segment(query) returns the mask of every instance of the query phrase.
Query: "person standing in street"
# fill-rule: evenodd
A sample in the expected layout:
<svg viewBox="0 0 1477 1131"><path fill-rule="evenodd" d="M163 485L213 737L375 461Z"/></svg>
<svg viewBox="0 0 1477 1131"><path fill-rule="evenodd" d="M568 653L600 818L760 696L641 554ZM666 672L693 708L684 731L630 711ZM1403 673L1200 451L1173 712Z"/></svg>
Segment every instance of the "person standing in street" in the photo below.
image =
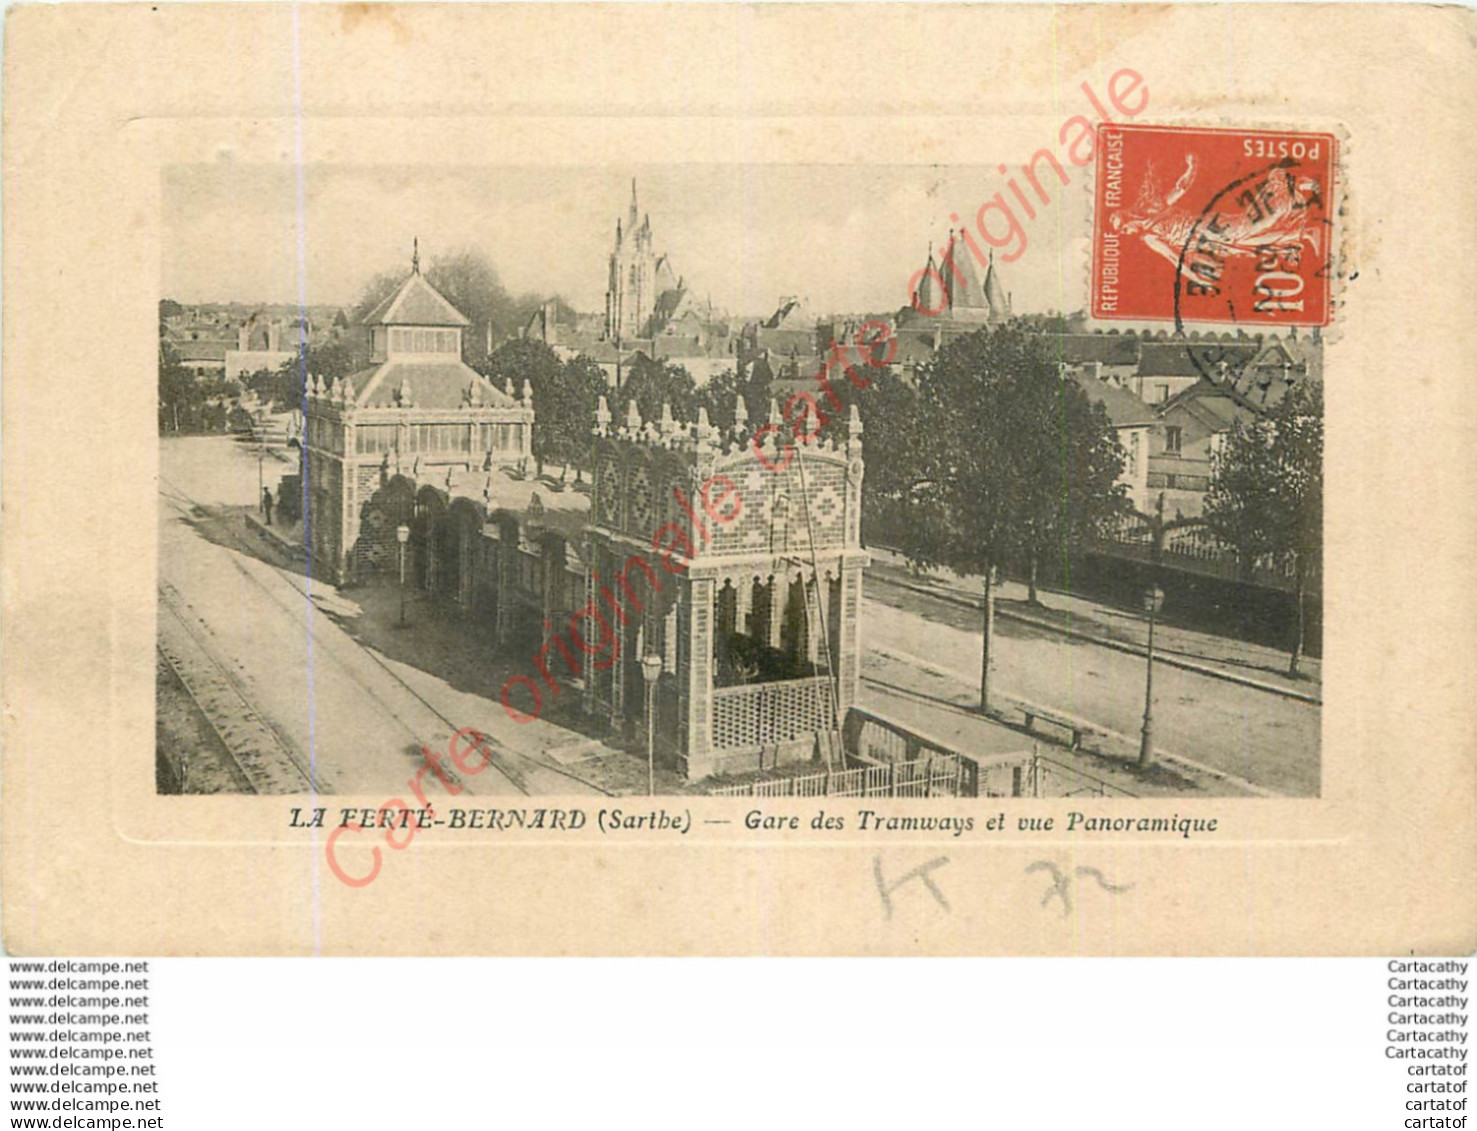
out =
<svg viewBox="0 0 1477 1131"><path fill-rule="evenodd" d="M262 498L262 507L265 517L266 526L272 526L272 514L273 500L270 488L264 486Z"/></svg>

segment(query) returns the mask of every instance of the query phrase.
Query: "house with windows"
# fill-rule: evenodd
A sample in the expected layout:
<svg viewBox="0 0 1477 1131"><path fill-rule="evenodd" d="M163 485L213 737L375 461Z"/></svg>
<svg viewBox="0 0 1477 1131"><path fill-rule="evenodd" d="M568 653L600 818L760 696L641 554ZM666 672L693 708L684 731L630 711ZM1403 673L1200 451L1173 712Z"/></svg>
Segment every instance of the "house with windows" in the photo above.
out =
<svg viewBox="0 0 1477 1131"><path fill-rule="evenodd" d="M197 339L172 342L172 347L179 364L201 378L221 378L226 376L227 342L221 339Z"/></svg>
<svg viewBox="0 0 1477 1131"><path fill-rule="evenodd" d="M1162 490L1165 500L1165 513L1170 516L1197 517L1203 513L1205 493L1209 490L1214 460L1226 435L1237 423L1255 419L1256 411L1242 403L1234 392L1203 379L1169 401L1159 411L1159 427L1151 433L1147 481L1148 492L1157 497Z"/></svg>
<svg viewBox="0 0 1477 1131"><path fill-rule="evenodd" d="M529 457L534 416L530 390L499 389L462 361L462 335L469 321L423 278L416 254L408 278L365 319L372 347L371 367L333 381L310 374L304 406L305 428L303 466L310 512L311 557L325 575L340 583L396 568L398 526L411 523L426 481L456 473L491 473L496 466L519 463ZM381 505L387 500L404 500L404 506Z"/></svg>
<svg viewBox="0 0 1477 1131"><path fill-rule="evenodd" d="M1165 492L1166 512L1194 518L1202 513L1216 457L1228 433L1239 423L1248 422L1272 410L1295 385L1323 379L1321 338L1291 335L1281 338L1202 338L1187 347L1202 350L1197 359L1206 372L1154 407L1159 421L1151 436L1147 485L1150 495ZM1148 342L1144 344L1145 356L1167 357L1171 351L1159 347L1187 350L1183 343Z"/></svg>
<svg viewBox="0 0 1477 1131"><path fill-rule="evenodd" d="M1133 506L1141 512L1149 509L1149 456L1152 432L1157 422L1153 412L1129 391L1104 381L1088 371L1067 372L1064 366L1064 373L1080 388L1091 402L1103 406L1123 454L1123 471L1117 481L1126 488Z"/></svg>

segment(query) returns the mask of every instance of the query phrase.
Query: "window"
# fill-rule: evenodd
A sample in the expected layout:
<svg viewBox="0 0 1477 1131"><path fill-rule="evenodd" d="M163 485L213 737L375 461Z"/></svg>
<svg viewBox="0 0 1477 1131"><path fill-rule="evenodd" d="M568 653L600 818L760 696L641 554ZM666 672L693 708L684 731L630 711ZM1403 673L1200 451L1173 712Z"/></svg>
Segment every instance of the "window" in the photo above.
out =
<svg viewBox="0 0 1477 1131"><path fill-rule="evenodd" d="M394 451L397 445L398 427L394 425L360 425L355 430L356 453L362 455Z"/></svg>
<svg viewBox="0 0 1477 1131"><path fill-rule="evenodd" d="M466 424L418 424L409 426L409 452L431 455L450 452L465 452L469 450L469 430Z"/></svg>
<svg viewBox="0 0 1477 1131"><path fill-rule="evenodd" d="M395 328L390 331L390 348L393 353L432 353L455 354L459 352L459 331L453 330Z"/></svg>
<svg viewBox="0 0 1477 1131"><path fill-rule="evenodd" d="M1155 399L1156 403L1164 403L1169 399L1170 391L1170 386L1166 383L1162 383L1155 386Z"/></svg>
<svg viewBox="0 0 1477 1131"><path fill-rule="evenodd" d="M1176 455L1181 454L1182 436L1182 429L1177 426L1165 426L1165 454Z"/></svg>

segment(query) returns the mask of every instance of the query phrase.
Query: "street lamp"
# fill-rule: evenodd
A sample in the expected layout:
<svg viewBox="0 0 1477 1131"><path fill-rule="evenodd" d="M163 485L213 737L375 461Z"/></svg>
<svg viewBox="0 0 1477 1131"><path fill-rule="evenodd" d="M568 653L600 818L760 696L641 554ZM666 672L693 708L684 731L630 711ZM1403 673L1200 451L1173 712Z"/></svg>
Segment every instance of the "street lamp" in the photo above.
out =
<svg viewBox="0 0 1477 1131"><path fill-rule="evenodd" d="M410 532L409 526L401 523L397 528L396 533L399 549L400 617L398 627L407 628L405 595L406 575L406 553Z"/></svg>
<svg viewBox="0 0 1477 1131"><path fill-rule="evenodd" d="M648 654L641 660L642 672L647 691L646 701L648 770L648 794L654 797L654 762L656 695L657 683L663 667L663 658L655 654Z"/></svg>
<svg viewBox="0 0 1477 1131"><path fill-rule="evenodd" d="M1146 768L1152 765L1154 760L1153 744L1152 695L1152 685L1154 650L1154 632L1157 615L1163 607L1164 593L1159 586L1153 585L1143 594L1143 607L1148 619L1148 636L1145 703L1139 759L1139 768Z"/></svg>

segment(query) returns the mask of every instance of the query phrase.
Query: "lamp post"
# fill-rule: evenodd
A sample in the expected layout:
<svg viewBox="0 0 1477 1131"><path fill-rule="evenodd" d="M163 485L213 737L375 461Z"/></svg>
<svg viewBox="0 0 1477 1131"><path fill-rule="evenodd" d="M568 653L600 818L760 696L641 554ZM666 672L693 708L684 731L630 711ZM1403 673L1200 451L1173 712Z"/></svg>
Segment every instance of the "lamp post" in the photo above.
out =
<svg viewBox="0 0 1477 1131"><path fill-rule="evenodd" d="M1163 607L1164 592L1158 585L1153 585L1143 594L1143 606L1148 619L1148 635L1145 704L1143 719L1139 764L1140 768L1147 768L1154 763L1152 704L1152 684L1154 653L1154 632L1157 615Z"/></svg>
<svg viewBox="0 0 1477 1131"><path fill-rule="evenodd" d="M654 766L656 695L657 683L663 667L663 658L655 654L648 654L641 660L642 672L646 687L647 744L648 762L648 794L654 797Z"/></svg>
<svg viewBox="0 0 1477 1131"><path fill-rule="evenodd" d="M400 616L397 627L403 628L407 627L405 590L406 576L406 554L410 531L409 525L401 523L397 528L396 533L399 549Z"/></svg>

